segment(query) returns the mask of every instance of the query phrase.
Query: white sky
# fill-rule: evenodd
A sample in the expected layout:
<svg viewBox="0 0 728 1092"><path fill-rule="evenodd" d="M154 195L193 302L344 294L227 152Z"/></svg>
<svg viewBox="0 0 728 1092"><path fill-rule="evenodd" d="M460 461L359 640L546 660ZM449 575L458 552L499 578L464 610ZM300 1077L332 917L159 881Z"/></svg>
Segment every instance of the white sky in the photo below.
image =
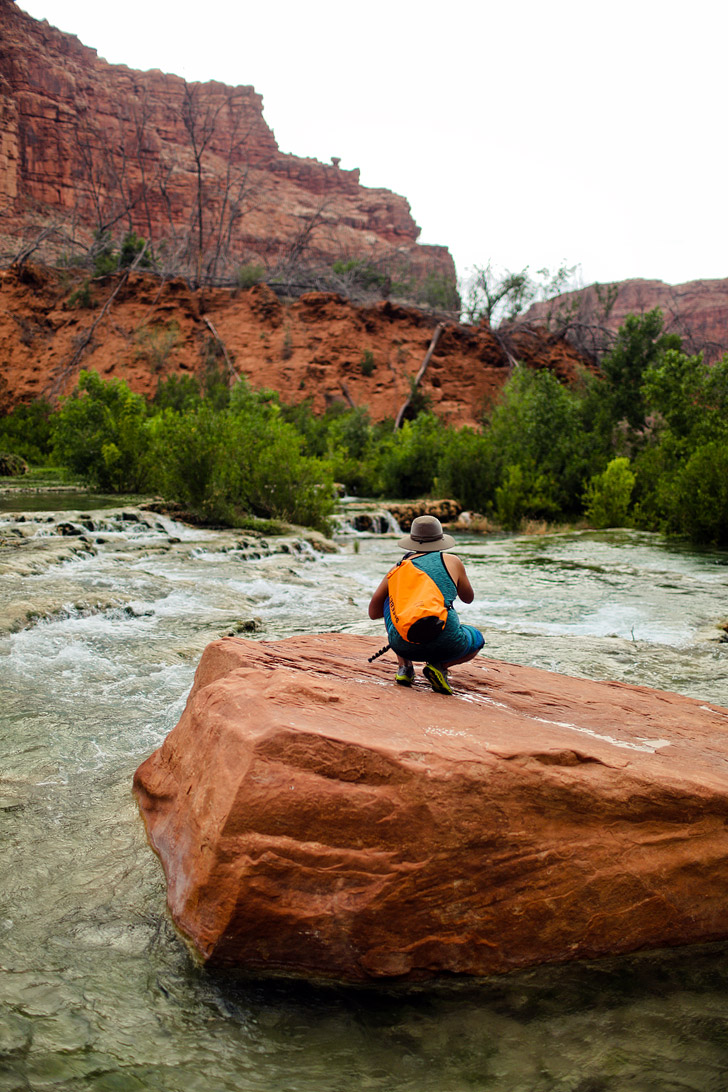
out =
<svg viewBox="0 0 728 1092"><path fill-rule="evenodd" d="M264 115L282 151L328 161L339 155L342 168L360 167L363 185L388 188L407 197L424 242L448 245L462 276L475 264L518 270L579 264L583 284L645 276L675 283L693 279L728 277L727 170L725 63L728 34L728 5L720 0L479 0L371 0L357 5L336 0L126 0L122 5L95 0L19 0L21 9L75 35L109 62L173 72L191 81L214 79L233 85L252 84L264 99Z"/></svg>

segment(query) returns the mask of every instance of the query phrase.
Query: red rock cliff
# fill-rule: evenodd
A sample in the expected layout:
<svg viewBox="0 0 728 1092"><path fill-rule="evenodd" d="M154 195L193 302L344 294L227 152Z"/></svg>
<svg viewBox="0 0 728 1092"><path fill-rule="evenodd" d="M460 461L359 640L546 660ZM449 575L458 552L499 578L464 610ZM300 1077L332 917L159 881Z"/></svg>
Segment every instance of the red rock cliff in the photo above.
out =
<svg viewBox="0 0 728 1092"><path fill-rule="evenodd" d="M203 374L211 359L225 367L209 323L225 345L233 368L257 387L273 387L287 403L311 398L318 413L335 400L368 408L374 420L397 416L427 350L437 321L431 314L383 300L362 307L331 293L309 293L294 301L282 301L263 283L242 292L225 288L194 291L180 278L165 281L148 274L117 275L89 285L89 307L73 304L81 280L66 273L29 264L0 272L0 414L20 402L66 394L74 387L81 367L95 370L104 378L121 378L140 394L153 395L159 380L172 373ZM510 373L508 360L490 329L449 323L439 340L421 387L438 416L453 424L476 424L486 404L493 403ZM574 379L584 360L561 339L541 332L519 331L513 338L514 352L530 367L551 369L566 382ZM103 309L118 286L118 292L105 314Z"/></svg>
<svg viewBox="0 0 728 1092"><path fill-rule="evenodd" d="M418 230L406 199L383 189L368 189L359 185L359 172L281 153L262 113L262 97L250 86L229 87L215 82L188 85L181 78L156 71L140 72L108 64L75 38L23 13L12 0L0 0L0 255L10 258L42 229L52 228L36 255L49 259L90 242L96 229L107 228L118 236L131 228L151 240L161 260L179 271L202 270L214 278L229 275L242 263L259 255L269 264L362 257L387 265L394 273L421 278L431 271L455 281L454 265L446 248L417 245ZM201 233L197 210L204 214Z"/></svg>
<svg viewBox="0 0 728 1092"><path fill-rule="evenodd" d="M658 307L663 311L665 332L676 333L682 337L684 349L689 353L704 352L707 360L715 360L728 351L728 279L699 280L673 286L657 280L632 279L627 281L603 285L592 285L580 290L563 294L551 300L534 304L524 317L526 321L557 328L567 321L579 333L581 346L589 350L593 338L597 345L606 344L604 334L614 335L629 314L641 315Z"/></svg>

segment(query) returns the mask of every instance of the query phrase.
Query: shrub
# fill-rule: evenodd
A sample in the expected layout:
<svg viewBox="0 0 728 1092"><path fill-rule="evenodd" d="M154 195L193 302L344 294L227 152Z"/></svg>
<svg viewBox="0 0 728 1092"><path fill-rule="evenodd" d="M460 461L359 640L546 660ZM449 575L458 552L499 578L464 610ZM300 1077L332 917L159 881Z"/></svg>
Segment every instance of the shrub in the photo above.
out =
<svg viewBox="0 0 728 1092"><path fill-rule="evenodd" d="M180 330L176 321L172 320L164 325L158 324L143 327L136 332L135 339L137 347L135 357L146 362L154 372L161 372L167 364L171 354L179 342Z"/></svg>
<svg viewBox="0 0 728 1092"><path fill-rule="evenodd" d="M591 477L584 495L585 514L588 521L598 528L622 526L626 520L636 479L635 475L630 468L629 458L619 457L610 461L603 473Z"/></svg>
<svg viewBox="0 0 728 1092"><path fill-rule="evenodd" d="M433 273L428 274L419 286L418 297L429 307L434 309L459 312L461 308L461 301L455 281L444 273Z"/></svg>
<svg viewBox="0 0 728 1092"><path fill-rule="evenodd" d="M584 480L594 469L594 462L598 457L588 436L582 432L580 418L581 406L578 394L564 386L550 372L518 368L505 386L501 399L492 414L489 428L490 444L500 483L507 486L506 467L521 466L524 472L527 492L539 510L527 510L524 514L540 518L551 518L560 512L573 513L580 511Z"/></svg>
<svg viewBox="0 0 728 1092"><path fill-rule="evenodd" d="M246 516L278 519L326 530L334 504L333 481L330 465L303 453L303 438L282 418L276 398L271 392L255 392L242 381L233 388L229 409L216 410L205 400L195 409L180 414L167 409L150 423L162 492L171 499L179 501L206 519L239 525Z"/></svg>
<svg viewBox="0 0 728 1092"><path fill-rule="evenodd" d="M425 413L410 421L405 421L398 431L379 444L377 469L382 491L386 497L411 498L425 495L432 490L438 471L440 459L445 447L447 429L434 414Z"/></svg>
<svg viewBox="0 0 728 1092"><path fill-rule="evenodd" d="M360 369L362 374L366 377L370 377L373 373L375 369L375 361L373 352L368 349L363 352L360 363Z"/></svg>
<svg viewBox="0 0 728 1092"><path fill-rule="evenodd" d="M71 293L68 299L68 305L73 308L78 308L89 309L93 307L93 300L91 295L90 284L90 280L85 280L81 286Z"/></svg>
<svg viewBox="0 0 728 1092"><path fill-rule="evenodd" d="M193 376L185 374L172 374L159 381L152 402L153 411L161 411L165 409L172 409L180 412L198 407L201 401L202 394L199 381Z"/></svg>
<svg viewBox="0 0 728 1092"><path fill-rule="evenodd" d="M152 476L152 465L149 458L149 436L146 427L147 411L144 399L131 391L123 381L113 380L105 382L94 372L81 371L76 391L63 401L61 408L53 419L53 438L55 453L62 463L96 487L113 492L138 491L147 488Z"/></svg>
<svg viewBox="0 0 728 1092"><path fill-rule="evenodd" d="M30 403L17 406L8 414L0 420L0 448L6 452L18 455L31 463L38 464L46 464L52 448L51 421L51 405L43 400L37 400Z"/></svg>
<svg viewBox="0 0 728 1092"><path fill-rule="evenodd" d="M728 445L720 442L710 442L695 450L677 476L675 491L675 504L671 514L669 529L689 536L693 541L720 547L728 547Z"/></svg>
<svg viewBox="0 0 728 1092"><path fill-rule="evenodd" d="M0 477L12 477L21 476L27 474L29 470L28 463L22 457L12 453L0 454Z"/></svg>
<svg viewBox="0 0 728 1092"><path fill-rule="evenodd" d="M264 281L266 274L265 268L261 263L250 262L239 267L236 277L237 285L239 289L244 290Z"/></svg>
<svg viewBox="0 0 728 1092"><path fill-rule="evenodd" d="M493 506L498 478L490 436L467 427L457 431L448 431L438 465L437 475L444 495L457 498L464 508L484 513Z"/></svg>

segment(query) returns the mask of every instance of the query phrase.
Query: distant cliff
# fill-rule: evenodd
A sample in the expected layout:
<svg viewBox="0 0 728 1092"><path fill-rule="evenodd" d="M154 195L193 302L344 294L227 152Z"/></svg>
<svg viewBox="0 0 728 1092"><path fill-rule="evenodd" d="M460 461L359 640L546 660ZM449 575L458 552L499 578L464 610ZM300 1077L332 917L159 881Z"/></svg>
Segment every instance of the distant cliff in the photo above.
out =
<svg viewBox="0 0 728 1092"><path fill-rule="evenodd" d="M534 304L523 317L525 322L558 330L568 327L570 340L585 352L604 349L629 314L641 315L657 307L663 312L665 332L676 333L683 337L683 348L691 354L703 351L707 360L715 360L728 351L728 279L699 280L672 286L657 280L633 279L612 284L594 285Z"/></svg>
<svg viewBox="0 0 728 1092"><path fill-rule="evenodd" d="M150 241L163 271L212 280L231 279L241 265L258 260L291 276L303 265L364 260L394 279L422 281L430 276L455 286L455 267L446 247L418 245L419 232L406 199L387 190L361 187L357 171L281 153L262 113L262 98L251 86L229 87L220 83L188 84L179 77L109 65L75 38L23 13L12 0L0 0L0 255L7 263L27 246L37 245L33 258L49 261L90 247L97 233L107 231L117 240L131 229Z"/></svg>

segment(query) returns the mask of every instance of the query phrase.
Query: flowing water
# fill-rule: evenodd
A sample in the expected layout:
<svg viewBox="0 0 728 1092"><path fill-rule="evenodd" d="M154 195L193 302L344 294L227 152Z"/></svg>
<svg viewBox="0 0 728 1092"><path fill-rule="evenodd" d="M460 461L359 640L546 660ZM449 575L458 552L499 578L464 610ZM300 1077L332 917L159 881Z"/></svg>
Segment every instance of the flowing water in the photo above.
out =
<svg viewBox="0 0 728 1092"><path fill-rule="evenodd" d="M460 1092L491 1089L500 1092L722 1092L728 1085L728 944L534 971L478 984L440 984L404 991L238 981L200 970L167 920L162 869L147 843L129 787L134 770L172 728L181 712L202 648L223 633L272 638L318 630L384 635L365 615L369 596L397 552L391 536L341 535L337 553L321 553L305 541L265 542L235 532L194 530L135 509L131 511L0 514L0 698L3 713L0 801L0 1092L24 1090L206 1092ZM728 614L728 554L691 552L646 534L607 532L528 538L464 537L457 542L477 595L461 614L486 632L486 655L567 673L663 687L728 706L728 646L721 626Z"/></svg>

